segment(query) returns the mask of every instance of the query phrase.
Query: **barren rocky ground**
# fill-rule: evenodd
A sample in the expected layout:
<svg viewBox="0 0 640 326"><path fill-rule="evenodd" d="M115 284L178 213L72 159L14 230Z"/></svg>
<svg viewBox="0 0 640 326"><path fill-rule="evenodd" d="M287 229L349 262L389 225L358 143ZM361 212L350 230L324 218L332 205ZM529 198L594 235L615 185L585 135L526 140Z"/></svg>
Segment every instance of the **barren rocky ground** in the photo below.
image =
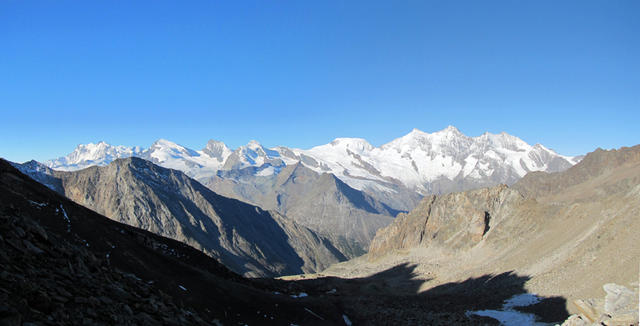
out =
<svg viewBox="0 0 640 326"><path fill-rule="evenodd" d="M406 264L415 265L415 274L412 279L419 284L416 291L421 293L450 282L458 282L474 277L512 272L529 278L522 286L525 291L552 298L564 298L565 309L571 313L579 313L575 300L603 296L602 287L609 282L619 284L637 292L640 261L640 252L636 232L640 226L640 146L613 151L597 151L588 155L581 163L563 173L549 174L537 173L525 178L511 188L503 186L427 198L411 213L399 216L393 224L379 231L372 243L370 254L331 267L322 274L340 277L365 277L396 266Z"/></svg>

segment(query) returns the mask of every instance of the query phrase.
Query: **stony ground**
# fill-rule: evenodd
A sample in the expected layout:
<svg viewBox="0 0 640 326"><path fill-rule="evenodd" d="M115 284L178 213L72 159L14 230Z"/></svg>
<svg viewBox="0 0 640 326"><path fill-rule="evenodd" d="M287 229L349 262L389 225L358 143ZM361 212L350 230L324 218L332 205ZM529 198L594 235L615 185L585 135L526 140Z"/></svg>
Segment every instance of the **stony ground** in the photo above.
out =
<svg viewBox="0 0 640 326"><path fill-rule="evenodd" d="M640 261L640 247L634 232L640 228L640 159L627 162L597 158L588 178L573 170L571 179L579 180L558 191L552 181L543 184L553 191L535 192L536 198L512 196L494 202L490 194L478 193L491 215L487 221L477 214L465 214L465 207L474 210L474 198L452 194L451 201L463 200L467 203L449 211L443 208L440 222L452 214L461 214L455 219L464 231L442 230L448 239L433 236L443 227L457 224L437 223L421 232L419 223L410 224L433 242L416 241L417 247L394 246L386 252L366 255L345 263L337 264L319 274L294 276L277 279L244 279L201 252L178 242L112 221L72 202L19 173L5 162L0 161L0 290L0 325L71 325L114 324L149 325L163 324L286 325L390 325L485 325L497 324L492 318L467 318L466 311L499 308L505 299L519 293L537 293L544 299L541 303L527 308L545 322L562 322L572 313L581 313L574 302L603 296L603 284L614 283L637 293ZM423 218L420 213L408 217ZM620 164L608 167L614 161Z"/></svg>
<svg viewBox="0 0 640 326"><path fill-rule="evenodd" d="M539 313L555 310L555 321L567 313L581 313L574 301L586 298L597 298L603 295L602 288L605 284L615 283L637 292L640 263L640 247L636 234L640 224L640 146L614 151L598 151L565 173L528 177L519 191L518 183L504 196L505 190L490 189L447 195L418 206L418 210L406 215L387 228L380 231L373 242L378 247L367 255L329 268L322 274L337 277L367 277L396 266L406 264L415 265L414 282L419 282L418 292L424 292L446 283L461 282L469 278L513 272L527 278L522 287L523 292L535 293L547 298L545 306L539 305ZM486 232L478 238L476 213L479 207L491 215ZM515 190L530 195L512 196Z"/></svg>
<svg viewBox="0 0 640 326"><path fill-rule="evenodd" d="M451 284L426 294L417 294L412 266L399 266L380 274L358 279L334 278L287 280L265 279L246 279L234 273L201 252L182 243L116 222L78 205L21 174L4 162L0 161L0 315L0 325L246 325L347 325L347 321L355 325L382 325L395 324L418 325L490 325L496 322L489 319L470 319L465 316L465 310L498 307L506 294L519 290L521 281L507 276L502 282L488 282L487 278ZM481 284L488 284L483 291L469 291ZM395 287L401 285L404 290L396 291Z"/></svg>

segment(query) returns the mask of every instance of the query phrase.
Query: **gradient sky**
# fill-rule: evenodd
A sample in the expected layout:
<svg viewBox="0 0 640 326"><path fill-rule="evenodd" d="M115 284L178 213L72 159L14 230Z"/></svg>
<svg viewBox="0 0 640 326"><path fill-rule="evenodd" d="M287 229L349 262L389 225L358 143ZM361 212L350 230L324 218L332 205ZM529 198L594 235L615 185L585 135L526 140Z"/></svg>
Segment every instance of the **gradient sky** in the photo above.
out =
<svg viewBox="0 0 640 326"><path fill-rule="evenodd" d="M233 148L255 139L267 146L281 145L304 148L326 143L337 137L361 137L378 146L417 128L431 133L452 124L469 136L506 131L532 144L541 143L565 155L584 154L598 147L612 148L640 144L640 1L287 1L34 1L4 0L0 2L0 157L15 161L44 160L68 154L78 144L103 140L113 144L148 146L161 137L195 149L202 149L208 139L218 139Z"/></svg>

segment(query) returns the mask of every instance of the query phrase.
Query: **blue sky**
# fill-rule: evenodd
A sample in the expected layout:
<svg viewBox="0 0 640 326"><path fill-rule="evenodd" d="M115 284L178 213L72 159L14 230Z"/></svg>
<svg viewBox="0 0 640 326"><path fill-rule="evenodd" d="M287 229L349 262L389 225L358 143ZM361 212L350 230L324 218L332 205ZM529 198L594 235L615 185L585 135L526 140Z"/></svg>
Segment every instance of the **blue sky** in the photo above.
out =
<svg viewBox="0 0 640 326"><path fill-rule="evenodd" d="M454 125L467 135L506 131L532 144L541 143L566 155L583 154L598 147L609 148L640 144L640 1L223 1L27 1L9 0L0 3L0 156L14 161L43 160L67 154L78 144L103 140L113 144L149 146L155 139L164 138L200 150L208 139L218 139L235 148L255 138L267 146L283 145L304 148L326 143L337 137L362 137L379 146L416 128L430 132Z"/></svg>

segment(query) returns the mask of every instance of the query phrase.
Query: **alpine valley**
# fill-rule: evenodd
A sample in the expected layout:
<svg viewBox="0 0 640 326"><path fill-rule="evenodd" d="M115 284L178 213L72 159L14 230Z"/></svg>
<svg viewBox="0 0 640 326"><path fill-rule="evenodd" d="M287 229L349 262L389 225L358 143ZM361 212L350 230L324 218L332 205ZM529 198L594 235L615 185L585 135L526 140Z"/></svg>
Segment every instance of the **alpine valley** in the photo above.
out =
<svg viewBox="0 0 640 326"><path fill-rule="evenodd" d="M0 322L61 320L59 324L204 325L268 324L283 325L454 325L517 324L612 325L637 323L639 247L631 230L638 230L640 202L640 146L607 151L599 149L584 156L564 156L540 144L530 145L517 137L504 133L470 137L452 126L429 134L416 129L378 148L359 138L338 138L327 144L304 150L280 146L267 149L255 140L234 150L212 139L199 151L160 139L147 148L115 146L103 142L80 145L67 156L43 162L10 163L0 160L0 232L0 262L8 268L0 274L0 300L18 303L0 307ZM30 286L24 275L39 279Z"/></svg>
<svg viewBox="0 0 640 326"><path fill-rule="evenodd" d="M576 163L581 158L563 156L538 144L531 146L520 139L505 133L495 134L486 133L477 137L467 137L452 125L442 130L430 134L415 129L408 134L379 147L372 146L366 140L357 138L338 138L328 144L305 150L284 147L266 148L254 140L232 151L222 142L210 140L202 150L196 151L166 140L158 140L145 150L139 147L112 146L104 142L79 145L70 155L43 163L52 170L42 168L23 171L76 171L93 166L104 166L119 158L138 157L162 167L180 171L218 194L239 200L285 216L329 241L341 253L336 257L319 258L317 267L324 267L338 259L352 258L364 254L377 230L389 224L397 214L413 209L424 195L445 193L501 184L512 184L530 171L556 172L564 170ZM107 208L105 202L86 195L96 187L115 187L116 180L130 186L135 178L147 182L140 174L130 174L133 179L126 182L114 177L113 172L120 174L125 173L116 167L109 169L98 169L96 174L112 176L96 178L101 182L84 182L81 186L64 181L58 191L109 217L184 241L183 237L170 227L154 227L139 216L131 217L132 212L148 212L149 205L157 206L157 202L140 207L139 202L131 201L114 194L114 199L120 206ZM67 180L78 173L57 173L55 177ZM162 189L167 188L164 179L155 179L155 185ZM307 264L305 271L318 271L314 264ZM140 196L145 201L151 200L149 196ZM244 269L233 269L244 274Z"/></svg>

